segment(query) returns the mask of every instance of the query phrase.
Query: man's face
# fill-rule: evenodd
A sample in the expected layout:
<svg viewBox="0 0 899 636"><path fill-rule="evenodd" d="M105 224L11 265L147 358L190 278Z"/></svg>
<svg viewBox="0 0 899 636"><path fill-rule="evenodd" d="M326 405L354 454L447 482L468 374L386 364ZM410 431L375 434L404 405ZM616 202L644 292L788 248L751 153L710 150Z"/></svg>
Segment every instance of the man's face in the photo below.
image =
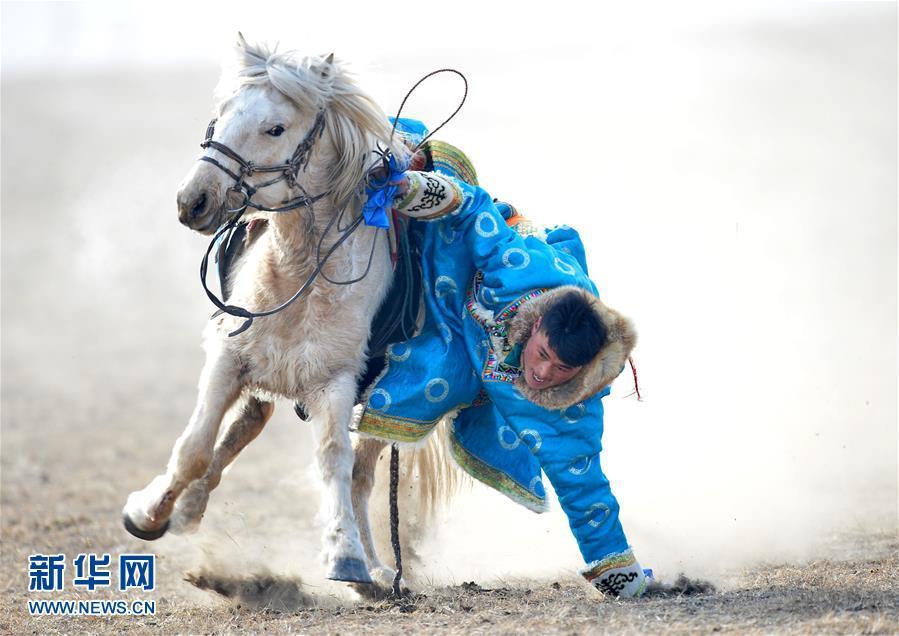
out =
<svg viewBox="0 0 899 636"><path fill-rule="evenodd" d="M527 385L533 389L546 389L568 381L580 370L582 366L573 366L567 365L560 360L549 344L546 333L540 330L541 318L538 318L532 329L532 333L522 353L522 371Z"/></svg>

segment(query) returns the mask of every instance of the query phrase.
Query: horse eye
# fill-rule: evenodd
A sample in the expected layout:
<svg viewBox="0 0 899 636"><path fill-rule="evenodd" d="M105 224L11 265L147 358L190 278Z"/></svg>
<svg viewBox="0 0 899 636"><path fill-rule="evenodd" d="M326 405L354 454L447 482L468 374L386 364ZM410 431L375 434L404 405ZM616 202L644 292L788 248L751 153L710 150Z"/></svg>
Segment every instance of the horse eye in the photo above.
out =
<svg viewBox="0 0 899 636"><path fill-rule="evenodd" d="M270 129L266 132L270 135L275 137L279 136L284 132L285 128L281 125L275 125Z"/></svg>

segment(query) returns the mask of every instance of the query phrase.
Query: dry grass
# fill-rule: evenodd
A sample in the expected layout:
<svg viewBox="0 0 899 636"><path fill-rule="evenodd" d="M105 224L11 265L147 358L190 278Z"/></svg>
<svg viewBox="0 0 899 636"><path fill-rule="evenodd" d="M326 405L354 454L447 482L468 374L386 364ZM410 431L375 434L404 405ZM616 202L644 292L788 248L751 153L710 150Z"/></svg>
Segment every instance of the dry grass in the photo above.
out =
<svg viewBox="0 0 899 636"><path fill-rule="evenodd" d="M457 586L426 589L401 600L342 602L301 591L302 583L272 577L220 580L211 575L195 575L195 582L233 599L209 593L217 598L210 607L176 595L159 596L156 616L148 618L32 618L26 613L23 569L6 558L10 550L4 550L3 579L6 583L0 607L0 632L19 634L51 634L87 631L101 633L396 633L400 632L457 634L502 633L664 633L823 634L896 633L899 629L899 544L895 536L883 534L842 538L848 552L866 551L871 557L842 560L817 560L801 564L769 564L736 574L719 591L688 596L661 596L626 602L603 598L575 579L552 581L514 581L491 589L472 582ZM34 530L65 533L75 526L60 522ZM81 597L97 598L104 595L82 593Z"/></svg>

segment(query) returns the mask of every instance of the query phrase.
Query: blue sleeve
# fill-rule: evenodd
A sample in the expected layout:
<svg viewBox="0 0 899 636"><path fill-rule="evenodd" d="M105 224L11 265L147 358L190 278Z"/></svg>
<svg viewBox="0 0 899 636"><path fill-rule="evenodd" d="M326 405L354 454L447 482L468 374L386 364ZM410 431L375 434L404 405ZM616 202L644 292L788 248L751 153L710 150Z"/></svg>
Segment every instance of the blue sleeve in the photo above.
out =
<svg viewBox="0 0 899 636"><path fill-rule="evenodd" d="M577 285L596 293L595 287L584 271L578 257L583 252L577 233L569 228L564 240L568 250L556 249L560 241L549 243L532 236L523 237L508 226L488 193L479 187L456 181L462 195L461 204L448 217L450 226L462 235L467 251L475 266L483 275L482 285L488 290L480 299L491 309L506 306L527 292L536 289L549 289L565 285ZM577 247L573 254L571 247Z"/></svg>
<svg viewBox="0 0 899 636"><path fill-rule="evenodd" d="M619 505L600 463L604 411L601 397L609 393L606 389L588 399L560 410L549 410L517 397L515 388L510 384L499 382L485 383L485 388L503 418L536 458L556 493L561 507L567 516L571 530L587 563L602 559L610 554L626 551L628 547L627 539L619 517Z"/></svg>

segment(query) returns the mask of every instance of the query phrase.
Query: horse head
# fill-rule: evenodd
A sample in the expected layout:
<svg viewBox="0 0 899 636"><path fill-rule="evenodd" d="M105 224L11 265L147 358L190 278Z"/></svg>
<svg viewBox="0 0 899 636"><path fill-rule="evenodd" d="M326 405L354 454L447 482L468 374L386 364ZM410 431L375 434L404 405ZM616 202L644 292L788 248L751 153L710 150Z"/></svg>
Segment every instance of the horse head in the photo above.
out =
<svg viewBox="0 0 899 636"><path fill-rule="evenodd" d="M179 187L177 198L179 222L199 232L210 235L244 205L265 212L295 210L326 195L335 206L358 205L363 174L372 162L372 151L377 141L387 143L390 133L386 118L376 104L355 85L333 55L300 58L293 52L279 53L262 45L250 45L239 35L235 70L225 71L218 89L219 104L202 146L204 151ZM396 152L404 152L400 144L391 144Z"/></svg>

